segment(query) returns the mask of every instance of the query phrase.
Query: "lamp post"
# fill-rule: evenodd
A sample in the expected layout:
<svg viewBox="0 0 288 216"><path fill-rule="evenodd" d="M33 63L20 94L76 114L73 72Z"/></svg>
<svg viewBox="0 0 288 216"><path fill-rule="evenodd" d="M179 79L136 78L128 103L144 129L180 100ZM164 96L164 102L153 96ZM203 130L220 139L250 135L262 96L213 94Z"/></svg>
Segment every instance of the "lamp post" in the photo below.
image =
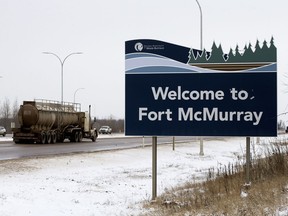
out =
<svg viewBox="0 0 288 216"><path fill-rule="evenodd" d="M197 4L199 8L200 14L200 49L202 52L203 48L203 25L202 18L203 18L202 14L202 10L201 6L198 1L199 0L196 0ZM200 137L200 151L199 155L204 155L203 144L203 137Z"/></svg>
<svg viewBox="0 0 288 216"><path fill-rule="evenodd" d="M203 18L202 14L202 10L201 6L198 1L199 0L196 0L198 6L200 11L200 50L204 49L203 48L203 27L202 16Z"/></svg>
<svg viewBox="0 0 288 216"><path fill-rule="evenodd" d="M77 92L82 89L82 90L86 88L77 88L79 89L75 90L74 95L73 103L75 103L75 97Z"/></svg>
<svg viewBox="0 0 288 216"><path fill-rule="evenodd" d="M64 64L67 58L72 55L78 54L82 54L82 52L77 52L71 53L68 55L62 60L61 59L57 54L50 52L43 52L43 54L49 54L53 55L60 61L61 67L61 104L63 104L63 72Z"/></svg>

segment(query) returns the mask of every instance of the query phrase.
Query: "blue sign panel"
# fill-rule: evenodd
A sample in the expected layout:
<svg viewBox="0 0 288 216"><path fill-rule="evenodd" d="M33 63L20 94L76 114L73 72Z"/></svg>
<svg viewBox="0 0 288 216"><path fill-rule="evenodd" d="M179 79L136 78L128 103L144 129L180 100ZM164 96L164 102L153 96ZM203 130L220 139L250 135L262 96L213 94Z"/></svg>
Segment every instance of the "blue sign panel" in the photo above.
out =
<svg viewBox="0 0 288 216"><path fill-rule="evenodd" d="M214 42L211 52L203 51L154 40L134 40L126 42L125 77L126 84L125 95L125 135L178 136L277 136L277 75L276 50L272 37L269 48L266 42L261 48L257 40L255 51L251 49L251 45L240 55L237 46L235 51L231 50L229 54L224 54L220 44L217 48Z"/></svg>

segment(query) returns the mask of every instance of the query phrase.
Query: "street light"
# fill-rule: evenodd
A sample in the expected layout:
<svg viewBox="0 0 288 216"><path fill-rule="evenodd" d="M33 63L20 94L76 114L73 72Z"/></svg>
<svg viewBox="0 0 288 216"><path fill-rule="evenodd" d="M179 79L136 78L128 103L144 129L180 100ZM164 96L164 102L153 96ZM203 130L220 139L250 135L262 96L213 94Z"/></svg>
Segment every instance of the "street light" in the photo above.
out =
<svg viewBox="0 0 288 216"><path fill-rule="evenodd" d="M82 89L82 90L86 88L78 88L74 93L74 98L73 103L75 103L75 96L78 91Z"/></svg>
<svg viewBox="0 0 288 216"><path fill-rule="evenodd" d="M203 27L202 16L203 18L202 14L202 10L200 5L198 1L198 0L195 1L197 2L200 12L200 50L204 49L203 48Z"/></svg>
<svg viewBox="0 0 288 216"><path fill-rule="evenodd" d="M202 10L201 6L198 1L199 0L196 0L198 6L200 11L200 49L202 52L203 48L203 27L202 16L203 18L202 14ZM204 155L203 144L203 137L200 137L200 153L198 154L203 155Z"/></svg>
<svg viewBox="0 0 288 216"><path fill-rule="evenodd" d="M61 67L61 103L63 106L63 70L64 64L67 58L72 55L78 54L82 54L82 52L77 52L71 53L64 58L62 62L61 58L56 54L51 52L43 52L43 54L50 54L55 56L60 61Z"/></svg>

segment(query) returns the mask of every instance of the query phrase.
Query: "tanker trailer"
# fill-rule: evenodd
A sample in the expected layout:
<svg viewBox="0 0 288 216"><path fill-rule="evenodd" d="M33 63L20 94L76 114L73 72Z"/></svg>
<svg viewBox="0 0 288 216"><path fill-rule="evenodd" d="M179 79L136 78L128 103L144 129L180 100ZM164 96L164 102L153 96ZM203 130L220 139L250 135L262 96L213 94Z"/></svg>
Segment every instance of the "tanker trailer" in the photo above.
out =
<svg viewBox="0 0 288 216"><path fill-rule="evenodd" d="M36 100L34 101L24 101L18 112L18 120L21 127L13 129L13 139L15 143L49 143L64 142L65 139L68 139L72 142L81 142L83 138L88 138L95 142L98 136L97 129L91 129L90 106L89 108L89 112L81 112L81 107L79 103L70 103L64 102L62 104L56 101L46 100Z"/></svg>

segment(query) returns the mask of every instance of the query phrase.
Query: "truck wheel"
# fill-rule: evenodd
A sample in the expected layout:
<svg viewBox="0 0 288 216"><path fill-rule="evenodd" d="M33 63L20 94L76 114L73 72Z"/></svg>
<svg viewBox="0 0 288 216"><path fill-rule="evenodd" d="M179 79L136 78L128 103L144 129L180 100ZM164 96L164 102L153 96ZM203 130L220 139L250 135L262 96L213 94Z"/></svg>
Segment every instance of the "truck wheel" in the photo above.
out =
<svg viewBox="0 0 288 216"><path fill-rule="evenodd" d="M78 142L82 142L83 136L83 134L81 130L78 135Z"/></svg>
<svg viewBox="0 0 288 216"><path fill-rule="evenodd" d="M77 131L73 133L72 134L70 138L70 142L77 142L78 140L78 138L79 136Z"/></svg>
<svg viewBox="0 0 288 216"><path fill-rule="evenodd" d="M96 140L96 134L93 134L91 139L94 143Z"/></svg>
<svg viewBox="0 0 288 216"><path fill-rule="evenodd" d="M40 138L40 142L41 144L45 144L46 142L46 136L45 132L41 132Z"/></svg>
<svg viewBox="0 0 288 216"><path fill-rule="evenodd" d="M48 132L46 132L46 144L50 144L51 142L51 134L48 130Z"/></svg>
<svg viewBox="0 0 288 216"><path fill-rule="evenodd" d="M51 134L51 143L53 143L53 144L57 142L57 137L55 131L52 131Z"/></svg>

